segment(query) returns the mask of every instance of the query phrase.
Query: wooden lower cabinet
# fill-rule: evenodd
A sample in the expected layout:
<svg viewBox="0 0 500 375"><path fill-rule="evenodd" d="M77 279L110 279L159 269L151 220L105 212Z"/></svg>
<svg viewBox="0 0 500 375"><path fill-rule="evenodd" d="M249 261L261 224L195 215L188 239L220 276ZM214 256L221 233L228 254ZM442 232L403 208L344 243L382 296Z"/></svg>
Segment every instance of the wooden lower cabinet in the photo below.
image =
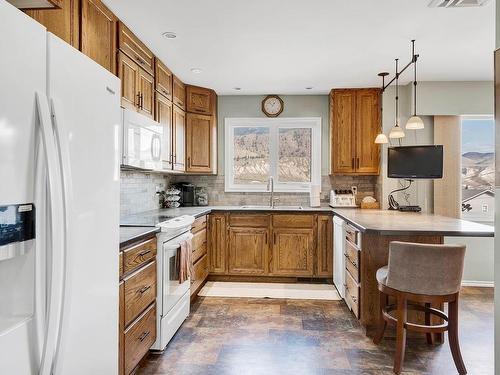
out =
<svg viewBox="0 0 500 375"><path fill-rule="evenodd" d="M314 236L314 229L298 228L273 228L272 267L271 274L275 275L305 277L312 277L314 269L313 264Z"/></svg>
<svg viewBox="0 0 500 375"><path fill-rule="evenodd" d="M192 245L192 251L193 273L191 276L191 280L190 292L192 301L196 298L197 294L205 283L209 272L209 268L207 250L207 216L206 215L197 218L193 224L190 232L193 234Z"/></svg>
<svg viewBox="0 0 500 375"><path fill-rule="evenodd" d="M268 270L267 260L268 258L268 228L235 228L231 227L229 230L229 255L228 270L229 274L250 275L262 275L267 274Z"/></svg>
<svg viewBox="0 0 500 375"><path fill-rule="evenodd" d="M196 261L193 267L193 274L191 277L191 296L195 297L195 295L199 290L205 282L208 276L209 271L208 268L208 258L206 254Z"/></svg>
<svg viewBox="0 0 500 375"><path fill-rule="evenodd" d="M226 214L211 214L209 217L208 224L209 268L211 274L226 274L227 270L226 263L226 236L227 238L226 218Z"/></svg>
<svg viewBox="0 0 500 375"><path fill-rule="evenodd" d="M316 276L330 278L333 274L333 221L331 215L318 215L317 224L317 233L316 260L317 258Z"/></svg>
<svg viewBox="0 0 500 375"><path fill-rule="evenodd" d="M120 249L120 266L123 271L120 275L119 294L119 375L130 375L150 348L156 339L156 284L157 280L156 257L156 236L133 244Z"/></svg>

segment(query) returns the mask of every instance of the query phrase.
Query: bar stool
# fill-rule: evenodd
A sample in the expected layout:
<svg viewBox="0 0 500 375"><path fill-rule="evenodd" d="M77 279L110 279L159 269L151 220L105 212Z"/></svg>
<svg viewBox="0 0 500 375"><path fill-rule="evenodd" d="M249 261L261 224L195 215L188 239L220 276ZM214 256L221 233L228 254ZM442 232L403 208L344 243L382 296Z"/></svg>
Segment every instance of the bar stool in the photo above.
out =
<svg viewBox="0 0 500 375"><path fill-rule="evenodd" d="M395 374L400 374L404 358L406 342L406 330L426 333L428 344L433 344L433 334L448 331L449 343L454 362L459 374L467 373L460 351L458 333L458 302L462 276L465 252L465 246L459 245L439 245L398 242L390 242L388 266L379 269L376 273L380 298L380 304L379 329L373 341L377 345L382 340L387 323L396 326L396 349L393 369ZM425 315L425 325L407 322L407 310L423 311ZM442 311L431 307L431 304L441 305L448 303L448 316ZM431 325L431 314L444 320L443 324ZM393 296L397 303L388 305L388 296ZM395 317L389 314L396 310Z"/></svg>

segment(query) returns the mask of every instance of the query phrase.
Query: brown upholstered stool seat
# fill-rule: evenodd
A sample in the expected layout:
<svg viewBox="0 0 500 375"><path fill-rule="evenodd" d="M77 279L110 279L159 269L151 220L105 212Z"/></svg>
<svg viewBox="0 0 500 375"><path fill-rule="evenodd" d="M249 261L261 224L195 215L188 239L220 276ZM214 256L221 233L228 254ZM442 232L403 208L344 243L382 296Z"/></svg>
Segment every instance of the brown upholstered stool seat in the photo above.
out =
<svg viewBox="0 0 500 375"><path fill-rule="evenodd" d="M448 331L450 347L455 364L459 374L467 374L461 354L458 339L458 300L463 270L465 251L465 246L459 245L438 245L396 242L391 242L389 250L389 264L377 270L376 277L380 294L380 306L379 331L373 341L377 344L382 340L387 323L396 326L396 350L393 370L397 374L401 374L406 342L406 331L409 330L426 333L428 344L434 343L433 334ZM418 324L407 321L407 310L416 310L425 312L425 324ZM442 306L447 302L449 317L442 311L431 306ZM431 316L437 316L443 323L431 325ZM389 295L395 299L397 303L389 305Z"/></svg>

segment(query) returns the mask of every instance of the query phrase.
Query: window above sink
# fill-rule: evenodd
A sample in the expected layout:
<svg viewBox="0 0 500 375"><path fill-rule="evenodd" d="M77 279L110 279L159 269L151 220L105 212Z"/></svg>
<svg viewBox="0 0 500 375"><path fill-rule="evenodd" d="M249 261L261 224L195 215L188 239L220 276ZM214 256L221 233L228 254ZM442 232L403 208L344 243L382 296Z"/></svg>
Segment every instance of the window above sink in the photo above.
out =
<svg viewBox="0 0 500 375"><path fill-rule="evenodd" d="M268 179L273 176L275 183L275 192L308 192L311 185L321 185L321 118L225 118L225 192L266 192Z"/></svg>

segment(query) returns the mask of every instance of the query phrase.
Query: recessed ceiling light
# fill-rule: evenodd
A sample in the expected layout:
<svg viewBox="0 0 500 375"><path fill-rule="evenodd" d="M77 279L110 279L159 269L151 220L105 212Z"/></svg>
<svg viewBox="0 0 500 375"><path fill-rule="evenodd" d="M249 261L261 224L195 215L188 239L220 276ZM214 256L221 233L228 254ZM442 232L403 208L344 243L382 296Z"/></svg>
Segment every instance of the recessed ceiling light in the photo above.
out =
<svg viewBox="0 0 500 375"><path fill-rule="evenodd" d="M170 39L175 39L177 36L175 32L166 31L168 32L163 32L162 34L165 38Z"/></svg>
<svg viewBox="0 0 500 375"><path fill-rule="evenodd" d="M241 87L234 87L234 90L239 91L241 91Z"/></svg>
<svg viewBox="0 0 500 375"><path fill-rule="evenodd" d="M307 87L304 89L308 90L312 90L314 88L312 87Z"/></svg>
<svg viewBox="0 0 500 375"><path fill-rule="evenodd" d="M191 68L191 72L195 74L198 74L202 72L203 71L199 68Z"/></svg>

